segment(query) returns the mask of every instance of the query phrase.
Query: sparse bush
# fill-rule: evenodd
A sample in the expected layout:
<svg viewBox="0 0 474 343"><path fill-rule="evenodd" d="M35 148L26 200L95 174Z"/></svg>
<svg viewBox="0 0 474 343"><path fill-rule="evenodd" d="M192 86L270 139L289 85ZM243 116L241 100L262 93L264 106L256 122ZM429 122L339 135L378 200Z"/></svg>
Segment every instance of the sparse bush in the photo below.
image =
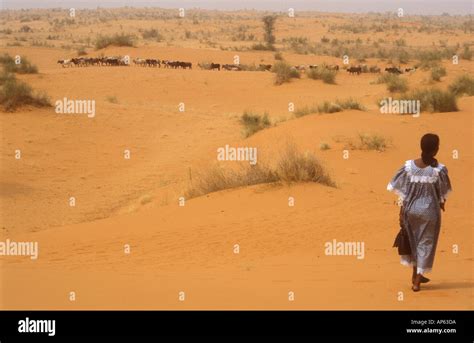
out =
<svg viewBox="0 0 474 343"><path fill-rule="evenodd" d="M377 84L386 83L387 85L387 90L393 93L394 92L406 92L408 89L408 84L407 80L395 74L386 73L379 76L377 80L376 81Z"/></svg>
<svg viewBox="0 0 474 343"><path fill-rule="evenodd" d="M21 32L28 33L33 31L28 25L24 25L20 28L19 32Z"/></svg>
<svg viewBox="0 0 474 343"><path fill-rule="evenodd" d="M330 70L323 66L318 66L317 68L309 69L311 70L307 71L307 76L312 79L317 80L321 80L325 83L330 84L335 84L335 80L337 72L334 70Z"/></svg>
<svg viewBox="0 0 474 343"><path fill-rule="evenodd" d="M278 161L274 172L277 176L278 180L286 183L299 182L315 182L330 186L335 186L334 182L314 155L308 152L304 153L299 152L295 145L288 144Z"/></svg>
<svg viewBox="0 0 474 343"><path fill-rule="evenodd" d="M81 48L77 49L77 54L78 56L82 56L87 55L87 52L84 47L79 47Z"/></svg>
<svg viewBox="0 0 474 343"><path fill-rule="evenodd" d="M471 60L472 58L472 52L469 47L470 46L464 46L464 48L461 54L461 58L467 60Z"/></svg>
<svg viewBox="0 0 474 343"><path fill-rule="evenodd" d="M328 143L324 143L324 142L320 144L320 150L329 150L331 148L329 144Z"/></svg>
<svg viewBox="0 0 474 343"><path fill-rule="evenodd" d="M118 103L118 100L116 96L108 96L107 95L106 100L111 103L116 104Z"/></svg>
<svg viewBox="0 0 474 343"><path fill-rule="evenodd" d="M260 162L256 165L251 166L247 164L243 165L235 169L224 169L221 165L216 165L205 173L198 174L192 181L190 186L185 193L185 198L192 198L223 190L268 183L282 183L289 184L299 182L313 182L332 187L336 187L335 183L322 165L312 153L302 153L293 145L289 144L276 161L270 165L266 165Z"/></svg>
<svg viewBox="0 0 474 343"><path fill-rule="evenodd" d="M438 67L434 67L431 71L431 79L434 81L440 81L442 76L443 77L447 75L446 70L445 68L441 66L436 66Z"/></svg>
<svg viewBox="0 0 474 343"><path fill-rule="evenodd" d="M453 92L440 90L441 89L431 88L433 89L417 90L412 92L408 94L402 95L398 100L419 100L421 105L421 111L440 112L449 112L458 111L456 95Z"/></svg>
<svg viewBox="0 0 474 343"><path fill-rule="evenodd" d="M258 114L253 113L245 111L241 118L241 123L244 127L244 137L248 137L263 129L270 127L271 123L267 112L262 117Z"/></svg>
<svg viewBox="0 0 474 343"><path fill-rule="evenodd" d="M355 110L366 111L366 108L360 103L354 99L353 98L349 98L345 100L337 100L336 103L342 107L344 109L350 109Z"/></svg>
<svg viewBox="0 0 474 343"><path fill-rule="evenodd" d="M8 77L2 76L2 87L0 90L0 103L3 107L5 111L12 112L19 107L26 105L31 105L37 107L47 107L51 106L49 98L44 94L33 94L32 88L24 82L18 81L13 77Z"/></svg>
<svg viewBox="0 0 474 343"><path fill-rule="evenodd" d="M276 75L275 82L276 85L280 85L286 82L290 82L292 78L300 78L300 74L298 70L291 66L287 63L282 61L279 61L273 65L272 70Z"/></svg>
<svg viewBox="0 0 474 343"><path fill-rule="evenodd" d="M383 151L387 148L387 143L386 139L382 136L375 134L359 134L359 144L352 147L354 147L355 148L369 150Z"/></svg>
<svg viewBox="0 0 474 343"><path fill-rule="evenodd" d="M457 96L461 96L465 94L465 95L472 96L474 95L474 78L469 75L465 74L461 76L460 76L454 80L452 84L449 86L449 90L454 94Z"/></svg>
<svg viewBox="0 0 474 343"><path fill-rule="evenodd" d="M395 45L398 47L402 47L406 46L406 41L402 38L399 39L394 41Z"/></svg>
<svg viewBox="0 0 474 343"><path fill-rule="evenodd" d="M31 64L31 62L25 57L21 57L21 63L17 64L15 63L15 59L7 54L3 54L5 55L0 56L0 64L2 64L6 72L11 72L21 74L33 74L38 73L38 69L36 65Z"/></svg>
<svg viewBox="0 0 474 343"><path fill-rule="evenodd" d="M422 62L438 61L438 62L442 60L442 55L441 51L435 50L426 50L418 53L418 59Z"/></svg>
<svg viewBox="0 0 474 343"><path fill-rule="evenodd" d="M321 43L329 43L330 41L330 39L324 36L321 38Z"/></svg>
<svg viewBox="0 0 474 343"><path fill-rule="evenodd" d="M283 56L281 52L276 52L274 55L274 59L278 61L280 61L284 60Z"/></svg>
<svg viewBox="0 0 474 343"><path fill-rule="evenodd" d="M6 82L10 80L14 80L15 79L15 75L11 73L4 70L3 70L1 74L0 75L0 86L1 86Z"/></svg>
<svg viewBox="0 0 474 343"><path fill-rule="evenodd" d="M398 50L398 49L393 51L394 58L398 61L399 64L405 64L409 62L410 60L410 55L406 50L402 49Z"/></svg>
<svg viewBox="0 0 474 343"><path fill-rule="evenodd" d="M323 102L323 103L317 106L317 109L318 113L334 113L343 111L343 110L342 106L337 103L326 101Z"/></svg>
<svg viewBox="0 0 474 343"><path fill-rule="evenodd" d="M142 33L143 40L144 39L154 39L158 41L160 41L164 38L162 36L157 29L151 29L149 30L144 30Z"/></svg>
<svg viewBox="0 0 474 343"><path fill-rule="evenodd" d="M126 46L133 47L134 45L134 40L132 36L121 33L122 34L116 34L112 36L99 36L95 42L95 46L96 50L102 49L112 45L113 46Z"/></svg>
<svg viewBox="0 0 474 343"><path fill-rule="evenodd" d="M327 113L333 113L340 112L344 110L349 109L364 111L367 109L364 106L355 100L351 98L344 100L337 100L334 102L325 101L322 104L304 107L299 109L295 111L295 116L298 117L304 116L309 114L320 113L318 114Z"/></svg>
<svg viewBox="0 0 474 343"><path fill-rule="evenodd" d="M257 44L253 44L251 47L252 50L262 51L269 50L268 46L261 43L255 43Z"/></svg>
<svg viewBox="0 0 474 343"><path fill-rule="evenodd" d="M437 50L433 50L431 51L422 51L418 53L418 56L419 62L416 67L426 70L431 69L439 65L442 59L442 52L441 52Z"/></svg>

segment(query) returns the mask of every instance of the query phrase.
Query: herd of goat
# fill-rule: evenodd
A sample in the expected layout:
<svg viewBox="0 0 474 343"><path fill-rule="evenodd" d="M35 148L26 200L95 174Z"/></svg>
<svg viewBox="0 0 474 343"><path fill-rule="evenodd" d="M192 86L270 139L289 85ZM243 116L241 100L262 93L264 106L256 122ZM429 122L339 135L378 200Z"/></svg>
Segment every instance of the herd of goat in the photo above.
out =
<svg viewBox="0 0 474 343"><path fill-rule="evenodd" d="M64 67L110 66L128 66L131 64L128 56L110 56L108 57L81 57L62 60L58 60L57 64L61 64ZM132 60L133 65L144 67L160 67L178 69L192 69L193 65L191 62L178 61L174 60L144 59L140 58L136 58ZM197 64L201 69L212 70L223 70L238 71L247 70L240 65L236 64L202 63ZM381 68L377 66L370 66L363 64L362 65L352 66L342 68L351 74L372 73L381 73ZM320 66L316 65L301 65L290 67L301 72L322 67L330 70L339 71L339 65L328 65L324 64ZM405 68L397 67L387 67L384 71L394 74L401 74L415 71L416 67ZM273 65L269 64L260 64L256 70L265 71L271 71Z"/></svg>

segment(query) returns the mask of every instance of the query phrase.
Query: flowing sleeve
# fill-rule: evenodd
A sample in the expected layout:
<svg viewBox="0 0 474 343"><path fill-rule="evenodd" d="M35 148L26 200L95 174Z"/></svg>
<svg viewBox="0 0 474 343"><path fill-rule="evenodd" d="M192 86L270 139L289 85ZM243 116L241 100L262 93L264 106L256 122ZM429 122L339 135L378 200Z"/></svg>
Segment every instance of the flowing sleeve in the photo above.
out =
<svg viewBox="0 0 474 343"><path fill-rule="evenodd" d="M393 192L399 196L404 201L407 195L409 179L408 174L406 169L406 165L405 165L398 170L392 179L388 184L387 186L387 190Z"/></svg>
<svg viewBox="0 0 474 343"><path fill-rule="evenodd" d="M444 166L442 166L439 171L438 176L438 187L440 199L440 203L444 203L446 201L447 197L452 190L447 168Z"/></svg>

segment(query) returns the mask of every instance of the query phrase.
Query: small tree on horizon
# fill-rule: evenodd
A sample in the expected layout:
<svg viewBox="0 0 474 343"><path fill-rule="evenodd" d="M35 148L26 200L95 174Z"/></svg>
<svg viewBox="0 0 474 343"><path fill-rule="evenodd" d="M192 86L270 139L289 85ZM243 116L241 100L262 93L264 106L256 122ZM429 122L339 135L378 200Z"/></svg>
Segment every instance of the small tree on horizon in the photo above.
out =
<svg viewBox="0 0 474 343"><path fill-rule="evenodd" d="M266 42L267 46L270 50L274 49L273 43L274 44L276 40L275 38L274 31L274 27L277 17L274 15L267 15L262 18L262 21L264 25L264 41Z"/></svg>

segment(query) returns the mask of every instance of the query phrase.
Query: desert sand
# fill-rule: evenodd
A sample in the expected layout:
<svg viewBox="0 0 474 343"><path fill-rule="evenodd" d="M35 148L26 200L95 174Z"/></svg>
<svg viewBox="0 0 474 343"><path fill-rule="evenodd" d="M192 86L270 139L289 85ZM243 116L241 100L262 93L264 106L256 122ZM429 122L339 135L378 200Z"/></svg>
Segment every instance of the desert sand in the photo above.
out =
<svg viewBox="0 0 474 343"><path fill-rule="evenodd" d="M423 112L420 117L380 113L376 100L388 95L385 84L374 84L375 74L352 75L340 70L335 86L303 77L276 87L273 72L241 72L129 67L62 68L56 60L74 57L76 52L59 47L29 46L0 46L0 52L25 56L39 68L38 74L16 76L55 100L64 98L96 99L96 116L56 114L53 108L24 107L13 113L1 113L1 211L0 240L32 241L39 242L39 258L0 256L0 309L392 309L473 309L473 274L473 97L460 97L458 112L436 113ZM410 269L402 266L392 243L399 228L396 196L386 191L388 181L405 160L417 157L420 136L431 131L442 137L438 159L448 167L454 191L448 199L431 282L418 294L410 290ZM187 200L181 207L178 200L189 183L190 177L216 163L216 149L225 145L257 147L260 160L273 160L288 142L315 154L337 184L336 188L313 183L269 184L226 190ZM190 62L213 61L230 64L237 53L242 63L275 63L273 51L227 51L202 45L195 40L172 43L139 44L135 47L110 47L96 51L89 49L89 55L128 55L135 57L185 60ZM351 96L366 106L366 111L352 110L294 118L287 108L290 101L301 107ZM315 41L325 32L322 27L305 31L315 21L344 22L348 17L339 14L329 18L307 18L295 25L287 18L278 23L276 37L306 35ZM239 118L245 110L268 113L276 125L244 139ZM343 159L343 149L361 133L380 134L390 143L383 151L349 149L349 159ZM325 255L324 244L331 240L365 242L365 257ZM284 58L292 64L341 64L340 58L283 51ZM437 86L445 89L457 76L474 72L474 62L462 60L458 66L443 60L447 74ZM418 70L406 76L411 89L428 84L429 71ZM426 34L413 32L406 44L430 45ZM154 23L123 20L123 31ZM73 34L100 30L100 26L71 28ZM460 32L437 39L469 40L468 36ZM258 15L253 12L246 21L259 27ZM364 63L385 66L389 63L370 58ZM157 23L171 32L176 22ZM14 159L15 149L21 149L22 159ZM69 206L69 197L76 197L76 207ZM132 152L129 160L123 158L125 148ZM320 143L328 143L332 148L321 151ZM23 25L17 20L9 26L14 29ZM295 206L288 206L288 197L294 197ZM184 113L178 110L179 102L186 105ZM452 150L459 151L459 158L454 160ZM47 25L36 20L31 27ZM218 19L210 29L219 30ZM116 103L109 102L106 97L116 97ZM453 253L453 244L459 247L459 253ZM362 33L363 40L373 34Z"/></svg>

